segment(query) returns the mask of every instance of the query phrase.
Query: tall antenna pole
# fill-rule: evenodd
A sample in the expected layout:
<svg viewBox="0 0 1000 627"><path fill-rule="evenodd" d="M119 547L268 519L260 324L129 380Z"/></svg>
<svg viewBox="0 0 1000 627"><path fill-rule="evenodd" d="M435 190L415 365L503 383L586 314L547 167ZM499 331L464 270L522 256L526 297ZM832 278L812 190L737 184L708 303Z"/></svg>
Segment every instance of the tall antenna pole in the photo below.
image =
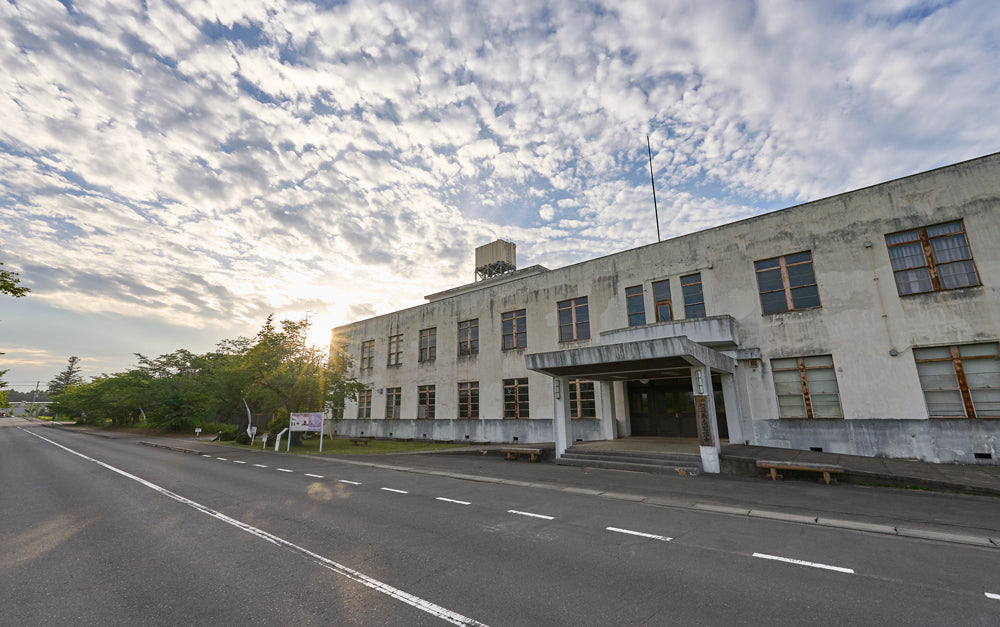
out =
<svg viewBox="0 0 1000 627"><path fill-rule="evenodd" d="M658 217L658 210L655 191L655 183L653 171L649 136L647 134L647 148L649 156L649 160L651 177L651 183L653 192L654 206L654 213L656 221L657 237L657 241L661 242L660 231L660 227Z"/></svg>

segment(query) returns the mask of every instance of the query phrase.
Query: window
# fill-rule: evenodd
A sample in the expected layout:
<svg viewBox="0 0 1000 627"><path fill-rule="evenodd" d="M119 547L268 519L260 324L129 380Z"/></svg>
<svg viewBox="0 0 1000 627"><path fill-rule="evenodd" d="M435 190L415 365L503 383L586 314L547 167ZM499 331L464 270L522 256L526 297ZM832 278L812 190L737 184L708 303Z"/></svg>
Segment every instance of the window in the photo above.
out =
<svg viewBox="0 0 1000 627"><path fill-rule="evenodd" d="M559 327L559 341L563 342L567 341L589 339L590 337L589 325L588 302L587 296L560 302L557 306Z"/></svg>
<svg viewBox="0 0 1000 627"><path fill-rule="evenodd" d="M979 279L962 221L957 221L939 225L886 235L888 250L899 294L904 295L980 285Z"/></svg>
<svg viewBox="0 0 1000 627"><path fill-rule="evenodd" d="M665 280L652 283L655 314L657 322L672 321L672 305L669 281Z"/></svg>
<svg viewBox="0 0 1000 627"><path fill-rule="evenodd" d="M685 310L685 318L700 318L706 316L702 284L700 273L690 274L680 278Z"/></svg>
<svg viewBox="0 0 1000 627"><path fill-rule="evenodd" d="M435 419L435 385L418 386L418 396L417 419Z"/></svg>
<svg viewBox="0 0 1000 627"><path fill-rule="evenodd" d="M638 326L646 323L645 317L643 289L641 285L626 288L625 292L626 298L626 305L628 320L628 326Z"/></svg>
<svg viewBox="0 0 1000 627"><path fill-rule="evenodd" d="M777 396L780 418L843 418L832 355L820 355L816 356L781 359L773 359L771 363Z"/></svg>
<svg viewBox="0 0 1000 627"><path fill-rule="evenodd" d="M478 319L460 322L458 326L458 352L459 356L470 355L475 355L479 353L478 338Z"/></svg>
<svg viewBox="0 0 1000 627"><path fill-rule="evenodd" d="M362 341L361 347L360 370L370 370L373 366L374 340Z"/></svg>
<svg viewBox="0 0 1000 627"><path fill-rule="evenodd" d="M421 330L419 336L419 349L418 362L434 361L436 357L436 328Z"/></svg>
<svg viewBox="0 0 1000 627"><path fill-rule="evenodd" d="M387 365L391 366L401 364L402 348L402 344L403 334L398 334L389 336L388 345L388 356Z"/></svg>
<svg viewBox="0 0 1000 627"><path fill-rule="evenodd" d="M803 309L820 307L818 289L814 275L812 259L809 250L791 255L756 262L755 264L763 314L768 314Z"/></svg>
<svg viewBox="0 0 1000 627"><path fill-rule="evenodd" d="M526 347L526 310L523 309L502 314L502 350L508 350Z"/></svg>
<svg viewBox="0 0 1000 627"><path fill-rule="evenodd" d="M568 384L569 388L569 392L570 412L571 418L596 418L595 386L593 381L585 381L577 379L571 379Z"/></svg>
<svg viewBox="0 0 1000 627"><path fill-rule="evenodd" d="M385 388L386 400L386 410L385 419L398 419L400 415L401 399L401 388L397 387L393 388Z"/></svg>
<svg viewBox="0 0 1000 627"><path fill-rule="evenodd" d="M521 419L529 417L528 382L528 378L503 379L504 409L504 419Z"/></svg>
<svg viewBox="0 0 1000 627"><path fill-rule="evenodd" d="M364 390L358 393L358 408L357 419L371 419L372 397L372 390Z"/></svg>
<svg viewBox="0 0 1000 627"><path fill-rule="evenodd" d="M1000 418L1000 343L987 343L913 349L919 378L930 416L942 418Z"/></svg>
<svg viewBox="0 0 1000 627"><path fill-rule="evenodd" d="M479 415L479 386L478 382L462 382L458 384L459 406L459 410L458 415L459 419L478 419Z"/></svg>

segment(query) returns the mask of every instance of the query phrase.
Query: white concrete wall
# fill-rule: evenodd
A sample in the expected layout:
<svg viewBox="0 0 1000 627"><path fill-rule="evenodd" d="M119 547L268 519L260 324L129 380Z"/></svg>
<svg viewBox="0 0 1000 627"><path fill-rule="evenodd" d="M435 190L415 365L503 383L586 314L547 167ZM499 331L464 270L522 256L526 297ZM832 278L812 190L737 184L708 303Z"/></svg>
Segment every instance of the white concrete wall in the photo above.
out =
<svg viewBox="0 0 1000 627"><path fill-rule="evenodd" d="M761 349L760 363L741 362L736 377L745 437L756 444L799 447L822 446L826 450L970 461L973 449L987 449L1000 434L1000 419L974 427L930 425L922 394L911 349L916 346L1000 340L1000 158L997 154L547 272L535 269L523 278L502 277L436 295L438 300L334 329L334 338L346 338L358 378L378 391L386 387L403 387L402 418L416 418L417 385L436 384L438 420L457 417L457 382L480 381L480 419L502 418L502 378L529 378L532 421L553 419L550 378L524 370L524 354L581 347L611 341L600 334L627 328L624 288L641 284L645 289L647 323L653 321L651 282L670 279L675 320L685 316L679 277L700 271L707 316L733 316L738 334L736 347ZM899 297L884 240L887 233L963 219L982 283L979 287ZM833 355L845 421L778 421L770 359L818 354ZM762 316L754 261L811 250L822 308ZM556 302L588 296L591 340L558 343ZM500 351L502 312L527 309L527 349ZM474 358L457 358L457 323L472 318L479 319L480 353ZM419 329L437 327L437 360L429 364L416 364ZM402 366L386 368L387 336L404 332L405 349ZM374 371L357 371L360 342L375 339ZM862 443L853 438L854 421L900 421L898 425L868 429ZM384 394L373 394L373 418L384 417ZM349 403L345 417L357 415ZM950 441L941 447L935 438ZM927 444L914 448L915 439Z"/></svg>

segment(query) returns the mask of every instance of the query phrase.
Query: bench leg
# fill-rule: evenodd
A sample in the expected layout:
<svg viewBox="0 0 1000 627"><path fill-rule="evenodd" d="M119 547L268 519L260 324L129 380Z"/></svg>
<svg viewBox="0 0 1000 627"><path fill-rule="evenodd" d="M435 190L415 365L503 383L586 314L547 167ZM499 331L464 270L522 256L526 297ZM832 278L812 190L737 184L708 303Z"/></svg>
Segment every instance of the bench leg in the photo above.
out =
<svg viewBox="0 0 1000 627"><path fill-rule="evenodd" d="M771 479L774 480L783 479L782 475L781 475L777 473L777 469L773 467L769 469Z"/></svg>
<svg viewBox="0 0 1000 627"><path fill-rule="evenodd" d="M517 455L514 453L507 452L509 453L506 453L506 460L511 461L516 460Z"/></svg>

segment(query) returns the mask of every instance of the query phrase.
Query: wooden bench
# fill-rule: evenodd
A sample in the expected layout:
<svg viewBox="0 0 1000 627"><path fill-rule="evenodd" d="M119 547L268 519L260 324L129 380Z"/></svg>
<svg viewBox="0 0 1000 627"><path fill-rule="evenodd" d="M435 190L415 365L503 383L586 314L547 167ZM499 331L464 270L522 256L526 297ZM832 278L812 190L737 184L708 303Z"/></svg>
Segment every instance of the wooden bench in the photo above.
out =
<svg viewBox="0 0 1000 627"><path fill-rule="evenodd" d="M501 448L501 453L505 454L505 459L510 460L516 460L519 455L530 455L530 461L535 462L539 461L545 450L538 448L516 447L509 447L507 448Z"/></svg>
<svg viewBox="0 0 1000 627"><path fill-rule="evenodd" d="M348 438L352 445L357 446L368 446L372 438Z"/></svg>
<svg viewBox="0 0 1000 627"><path fill-rule="evenodd" d="M832 484L837 484L837 479L830 476L833 474L843 474L844 470L840 465L809 462L794 462L763 460L756 460L756 467L769 470L770 476L772 480L782 479L782 475L777 472L779 470L787 470L813 472L819 472L823 475L822 479L828 485Z"/></svg>

